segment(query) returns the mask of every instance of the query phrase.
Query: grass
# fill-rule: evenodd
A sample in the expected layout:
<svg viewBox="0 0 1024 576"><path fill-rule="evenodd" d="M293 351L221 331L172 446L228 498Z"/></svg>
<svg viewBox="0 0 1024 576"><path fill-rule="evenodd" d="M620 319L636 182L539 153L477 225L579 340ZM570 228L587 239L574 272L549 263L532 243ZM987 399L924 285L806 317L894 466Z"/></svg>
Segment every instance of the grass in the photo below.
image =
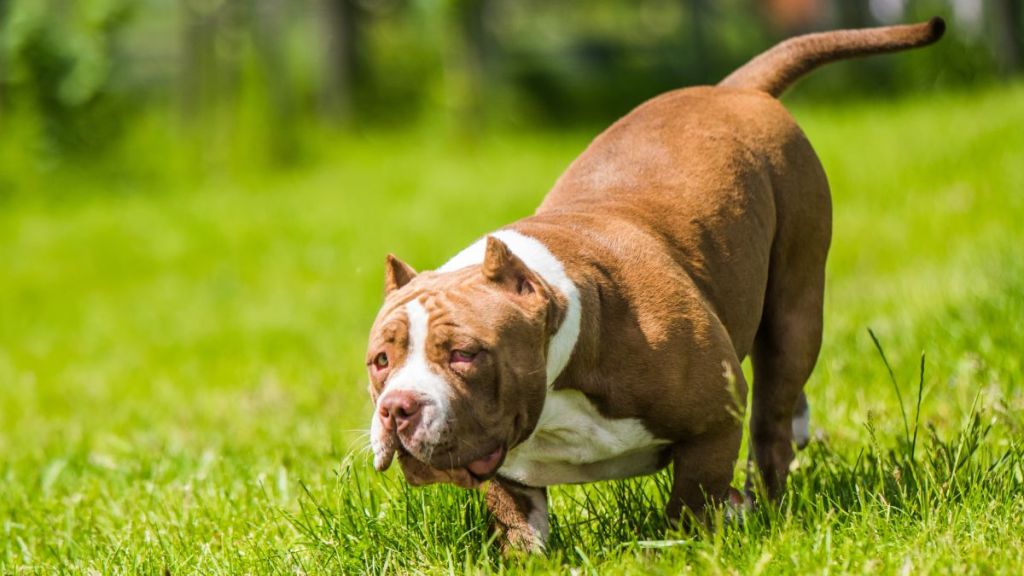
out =
<svg viewBox="0 0 1024 576"><path fill-rule="evenodd" d="M1024 366L1024 265L1020 260L1024 206L1024 86L976 94L942 95L892 103L805 107L794 111L824 161L835 195L835 237L830 261L825 346L808 390L817 438L798 458L783 502L702 535L669 532L661 513L668 473L633 481L554 488L552 549L547 557L502 561L488 539L481 495L446 487L408 488L395 472L373 474L365 445L369 410L362 358L365 334L381 298L383 254L392 250L419 268L431 268L482 233L530 212L559 172L586 143L589 134L504 135L472 145L435 141L423 135L374 135L332 143L319 163L280 174L261 171L199 182L113 178L107 173L56 169L22 178L29 192L0 198L0 573L158 574L280 572L334 573L567 572L624 573L1019 573L1024 567L1024 490ZM893 371L891 377L867 329L871 327Z"/></svg>

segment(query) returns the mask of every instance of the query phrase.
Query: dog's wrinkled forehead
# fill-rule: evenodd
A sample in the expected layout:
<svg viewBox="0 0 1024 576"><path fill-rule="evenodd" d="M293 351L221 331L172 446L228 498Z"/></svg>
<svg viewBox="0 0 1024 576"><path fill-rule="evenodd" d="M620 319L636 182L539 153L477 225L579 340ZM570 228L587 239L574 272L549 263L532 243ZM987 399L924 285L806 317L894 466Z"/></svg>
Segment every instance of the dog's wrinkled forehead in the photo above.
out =
<svg viewBox="0 0 1024 576"><path fill-rule="evenodd" d="M414 298L401 305L401 312L404 316L404 338L395 340L398 348L394 364L390 367L393 372L389 379L391 387L417 392L432 399L439 405L446 405L447 384L439 367L431 364L436 363L437 359L428 344L431 321L426 308L420 299Z"/></svg>
<svg viewBox="0 0 1024 576"><path fill-rule="evenodd" d="M506 298L495 288L482 279L478 266L450 272L425 272L418 275L401 289L389 295L374 327L372 340L384 339L409 347L412 333L420 335L419 344L438 339L473 336L482 339L493 338L495 330L500 329L503 316L507 315L510 306Z"/></svg>
<svg viewBox="0 0 1024 576"><path fill-rule="evenodd" d="M385 285L386 299L371 335L371 348L379 338L380 326L386 326L393 316L406 314L402 308L412 300L418 300L427 312L430 334L436 329L495 337L502 334L503 327L512 326L516 306L528 308L548 304L557 304L557 314L563 315L552 323L558 327L549 344L546 371L548 383L552 382L568 362L580 330L580 301L576 287L557 258L538 240L511 230L502 230L478 241L461 252L436 271L419 273L392 255L387 256Z"/></svg>

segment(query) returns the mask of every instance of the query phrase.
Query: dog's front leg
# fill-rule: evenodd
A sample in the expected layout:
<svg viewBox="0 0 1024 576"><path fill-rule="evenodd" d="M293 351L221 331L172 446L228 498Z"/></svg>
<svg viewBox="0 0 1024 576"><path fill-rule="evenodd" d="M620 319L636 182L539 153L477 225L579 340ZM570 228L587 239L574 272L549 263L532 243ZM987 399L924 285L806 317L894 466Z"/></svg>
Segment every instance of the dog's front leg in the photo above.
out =
<svg viewBox="0 0 1024 576"><path fill-rule="evenodd" d="M497 530L501 539L502 552L525 551L535 553L543 553L549 530L546 489L527 486L496 476L489 484L486 499L487 505L494 518Z"/></svg>
<svg viewBox="0 0 1024 576"><path fill-rule="evenodd" d="M673 467L673 487L666 509L669 521L676 526L681 522L685 506L699 523L706 523L705 510L706 504L727 503L732 500L730 486L743 429L737 427L675 445L672 449Z"/></svg>

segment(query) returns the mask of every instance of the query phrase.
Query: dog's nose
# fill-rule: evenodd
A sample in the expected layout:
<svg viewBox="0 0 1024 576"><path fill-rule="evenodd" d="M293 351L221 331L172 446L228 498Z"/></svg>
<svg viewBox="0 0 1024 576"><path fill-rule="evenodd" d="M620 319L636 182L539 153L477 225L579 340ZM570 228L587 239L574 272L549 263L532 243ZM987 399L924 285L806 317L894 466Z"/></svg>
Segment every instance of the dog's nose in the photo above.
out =
<svg viewBox="0 0 1024 576"><path fill-rule="evenodd" d="M379 412L385 426L390 429L395 429L399 432L415 429L419 422L421 413L422 403L415 393L407 391L395 391L386 395L380 402Z"/></svg>

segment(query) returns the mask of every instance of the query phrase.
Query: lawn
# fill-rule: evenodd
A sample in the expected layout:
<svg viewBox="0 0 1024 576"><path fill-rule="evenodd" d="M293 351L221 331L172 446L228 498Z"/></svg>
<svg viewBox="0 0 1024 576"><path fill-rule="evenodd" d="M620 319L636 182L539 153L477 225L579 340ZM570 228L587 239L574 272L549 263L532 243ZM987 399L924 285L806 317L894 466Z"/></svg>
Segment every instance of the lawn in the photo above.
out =
<svg viewBox="0 0 1024 576"><path fill-rule="evenodd" d="M784 501L704 534L669 532L661 512L668 472L647 479L553 489L553 533L548 557L502 561L488 539L481 495L446 487L410 489L395 471L373 473L366 437L371 406L365 391L364 338L382 297L383 256L392 251L420 269L438 265L477 236L531 212L563 167L587 144L590 132L493 135L473 144L417 133L335 138L313 162L284 172L260 169L214 179L117 178L108 170L53 168L22 180L39 189L0 197L0 573L142 574L498 572L697 573L1024 572L1024 364L1024 129L1024 85L970 94L936 94L892 102L802 106L794 111L823 160L834 191L835 233L829 265L825 343L808 391L816 440L798 457ZM874 331L893 371L892 379L867 329Z"/></svg>

